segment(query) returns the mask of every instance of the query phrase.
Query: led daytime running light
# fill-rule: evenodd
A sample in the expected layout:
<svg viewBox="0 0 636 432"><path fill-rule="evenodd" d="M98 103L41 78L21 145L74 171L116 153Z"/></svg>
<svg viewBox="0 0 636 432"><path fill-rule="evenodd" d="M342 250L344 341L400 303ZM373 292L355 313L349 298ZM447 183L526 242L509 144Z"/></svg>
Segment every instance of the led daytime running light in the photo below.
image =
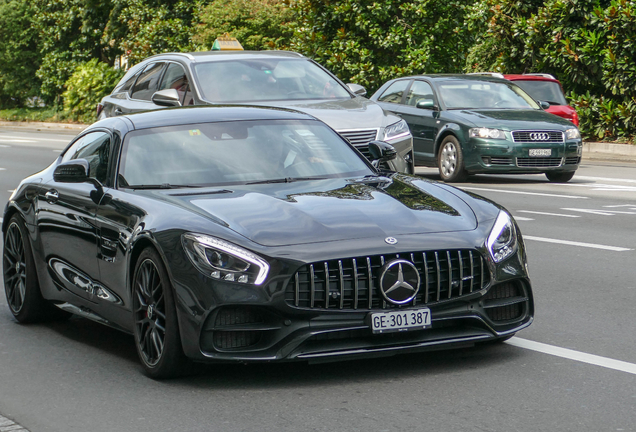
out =
<svg viewBox="0 0 636 432"><path fill-rule="evenodd" d="M495 262L500 262L512 254L516 250L517 242L517 237L515 228L511 218L506 212L501 211L498 216L487 240L486 245L492 257ZM510 231L510 238L502 244L498 245L497 244L500 240L502 235L504 235L507 227ZM494 250L496 246L498 250Z"/></svg>

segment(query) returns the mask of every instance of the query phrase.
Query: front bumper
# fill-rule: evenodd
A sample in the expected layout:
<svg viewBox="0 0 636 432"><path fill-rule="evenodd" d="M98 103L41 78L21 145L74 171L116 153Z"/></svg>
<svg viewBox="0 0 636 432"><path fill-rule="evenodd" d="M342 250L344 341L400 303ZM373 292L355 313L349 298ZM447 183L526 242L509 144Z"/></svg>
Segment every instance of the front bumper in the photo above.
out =
<svg viewBox="0 0 636 432"><path fill-rule="evenodd" d="M510 140L499 140L470 138L465 148L464 160L465 168L469 173L543 173L549 171L575 171L580 164L582 153L582 141L578 139L555 143L545 142L514 142ZM530 155L530 150L537 150L550 151L550 156L538 156Z"/></svg>

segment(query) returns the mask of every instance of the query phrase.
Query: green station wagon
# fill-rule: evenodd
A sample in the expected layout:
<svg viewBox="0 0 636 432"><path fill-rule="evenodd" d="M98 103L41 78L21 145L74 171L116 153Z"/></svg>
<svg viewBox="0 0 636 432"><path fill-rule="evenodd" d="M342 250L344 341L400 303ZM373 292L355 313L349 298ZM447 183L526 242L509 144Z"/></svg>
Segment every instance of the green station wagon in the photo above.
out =
<svg viewBox="0 0 636 432"><path fill-rule="evenodd" d="M409 125L413 138L413 143L416 166L437 166L443 181L464 181L468 174L486 173L517 174L544 173L551 182L567 182L572 178L581 161L582 143L579 131L570 121L544 111L548 103L533 100L526 92L511 82L497 78L469 75L444 75L415 76L400 78L385 83L370 99L378 103L385 109L403 118Z"/></svg>

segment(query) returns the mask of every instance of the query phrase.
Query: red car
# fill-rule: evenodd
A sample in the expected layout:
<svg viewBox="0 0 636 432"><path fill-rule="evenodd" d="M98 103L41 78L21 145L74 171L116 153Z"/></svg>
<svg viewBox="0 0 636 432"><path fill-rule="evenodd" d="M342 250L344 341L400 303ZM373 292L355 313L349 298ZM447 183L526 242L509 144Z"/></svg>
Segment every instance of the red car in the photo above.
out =
<svg viewBox="0 0 636 432"><path fill-rule="evenodd" d="M564 118L579 126L579 117L574 108L569 105L564 95L562 87L559 81L553 75L538 73L531 73L529 74L506 74L502 77L513 82L520 87L536 100L549 102L550 106L546 111Z"/></svg>

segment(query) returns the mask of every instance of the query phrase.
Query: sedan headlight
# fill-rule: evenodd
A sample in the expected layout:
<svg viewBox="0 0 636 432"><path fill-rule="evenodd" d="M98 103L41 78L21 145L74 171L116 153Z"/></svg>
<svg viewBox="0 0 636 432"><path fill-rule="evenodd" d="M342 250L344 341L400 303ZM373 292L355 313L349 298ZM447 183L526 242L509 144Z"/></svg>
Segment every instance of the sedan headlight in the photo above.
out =
<svg viewBox="0 0 636 432"><path fill-rule="evenodd" d="M410 135L410 130L408 125L405 120L400 120L400 121L389 126L385 128L384 135L384 141L392 140Z"/></svg>
<svg viewBox="0 0 636 432"><path fill-rule="evenodd" d="M505 132L502 130L482 127L480 128L473 128L469 129L469 136L477 138L498 139L506 139Z"/></svg>
<svg viewBox="0 0 636 432"><path fill-rule="evenodd" d="M514 223L508 213L501 210L487 239L486 245L494 261L497 263L502 261L514 253L517 248L517 235Z"/></svg>
<svg viewBox="0 0 636 432"><path fill-rule="evenodd" d="M565 131L566 139L577 139L581 137L580 134L579 130L576 128L570 128Z"/></svg>
<svg viewBox="0 0 636 432"><path fill-rule="evenodd" d="M204 274L209 277L226 281L257 285L261 285L266 278L269 270L269 265L264 259L249 251L226 241L213 237L200 234L183 234L182 242L188 256L196 268Z"/></svg>

